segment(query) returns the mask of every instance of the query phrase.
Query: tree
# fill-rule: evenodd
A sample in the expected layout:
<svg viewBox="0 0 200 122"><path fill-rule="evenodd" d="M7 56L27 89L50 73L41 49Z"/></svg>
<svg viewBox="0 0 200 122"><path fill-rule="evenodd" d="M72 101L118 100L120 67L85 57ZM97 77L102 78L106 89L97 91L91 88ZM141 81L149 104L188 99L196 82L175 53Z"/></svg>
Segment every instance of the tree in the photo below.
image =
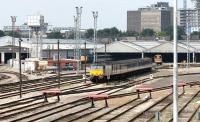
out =
<svg viewBox="0 0 200 122"><path fill-rule="evenodd" d="M21 37L20 32L16 31L13 32L15 33L11 32L5 32L5 35L13 37L13 35L16 39L17 38Z"/></svg>
<svg viewBox="0 0 200 122"><path fill-rule="evenodd" d="M127 31L125 32L121 32L121 35L122 37L127 36L138 36L140 34L138 32L134 31Z"/></svg>
<svg viewBox="0 0 200 122"><path fill-rule="evenodd" d="M168 34L164 31L160 31L162 32L158 32L157 35L159 37L166 37L167 35Z"/></svg>
<svg viewBox="0 0 200 122"><path fill-rule="evenodd" d="M63 35L59 32L52 32L48 34L47 33L47 37L51 39L62 39L63 37Z"/></svg>
<svg viewBox="0 0 200 122"><path fill-rule="evenodd" d="M5 35L4 33L1 29L0 31L0 37L6 36Z"/></svg>
<svg viewBox="0 0 200 122"><path fill-rule="evenodd" d="M144 29L141 33L141 35L145 37L150 36L154 36L155 35L155 31L154 33L153 29Z"/></svg>
<svg viewBox="0 0 200 122"><path fill-rule="evenodd" d="M118 37L120 35L120 31L115 27L111 27L113 28L110 28L110 36L114 37Z"/></svg>
<svg viewBox="0 0 200 122"><path fill-rule="evenodd" d="M87 31L86 29L85 37L88 38L93 38L94 30L95 29L88 29Z"/></svg>
<svg viewBox="0 0 200 122"><path fill-rule="evenodd" d="M183 37L181 36L186 35L185 32L184 28L179 26L177 27L178 39L179 40L183 40Z"/></svg>
<svg viewBox="0 0 200 122"><path fill-rule="evenodd" d="M182 38L183 40L182 35L185 35L185 32L183 27L177 26L177 32L178 40L182 40ZM169 37L170 35L170 40L173 40L173 26L169 26L164 29L164 30Z"/></svg>
<svg viewBox="0 0 200 122"><path fill-rule="evenodd" d="M73 33L72 33L66 38L70 39L74 39L75 34Z"/></svg>
<svg viewBox="0 0 200 122"><path fill-rule="evenodd" d="M200 35L200 32L196 31L195 31L190 34L192 35Z"/></svg>
<svg viewBox="0 0 200 122"><path fill-rule="evenodd" d="M97 37L104 38L115 38L120 36L121 35L121 31L120 31L115 27L111 27L113 28L106 28L102 30L98 30L97 35L99 36Z"/></svg>

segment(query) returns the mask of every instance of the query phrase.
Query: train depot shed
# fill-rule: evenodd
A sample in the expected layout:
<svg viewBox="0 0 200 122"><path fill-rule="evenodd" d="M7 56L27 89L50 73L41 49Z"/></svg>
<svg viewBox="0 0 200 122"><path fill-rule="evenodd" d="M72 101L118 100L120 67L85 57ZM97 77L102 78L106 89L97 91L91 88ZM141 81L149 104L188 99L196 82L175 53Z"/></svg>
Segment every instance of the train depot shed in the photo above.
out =
<svg viewBox="0 0 200 122"><path fill-rule="evenodd" d="M101 59L102 55L108 56L106 58L109 56L109 59L116 60L129 59L134 58L138 58L147 57L152 58L157 54L161 54L163 59L163 62L166 63L172 63L173 61L173 42L169 41L161 40L136 40L121 40L123 41L118 41L107 45L97 50L98 56L100 59L98 60L107 60L105 59ZM187 60L187 53L191 54L189 56L190 62L200 62L200 42L195 40L196 41L190 41L188 46L187 47L187 42L184 40L180 40L177 46L178 52L178 62L182 62ZM106 50L105 48L106 46Z"/></svg>
<svg viewBox="0 0 200 122"><path fill-rule="evenodd" d="M161 40L122 40L120 41L116 41L112 43L108 44L96 44L97 50L96 49L97 55L97 61L114 60L123 60L137 58L148 57L152 58L157 54L161 54L163 59L164 63L172 63L173 61L173 42L169 41ZM187 46L187 40L179 40L178 47L178 62L182 62L187 60L187 53L191 54L189 56L190 62L200 62L200 41L198 40L190 40ZM12 37L6 36L2 37L0 37L0 56L0 60L2 64L7 63L10 58L11 60L12 54L11 56L12 46ZM51 58L55 59L57 55L57 39L42 39L42 57L43 59L47 59ZM76 42L75 40L65 39L60 39L60 50L61 56L60 58L70 59L74 59L74 50L76 46ZM81 56L84 55L85 50L88 57L88 61L91 62L93 61L93 54L94 44L92 40L79 40L79 44L80 48ZM35 50L31 50L31 47L34 47L36 44L34 39L23 38L22 47L22 54L24 58L28 57L30 55L32 58ZM18 57L18 44L18 38L15 39L14 52L15 52L14 57ZM86 50L84 44L86 41Z"/></svg>

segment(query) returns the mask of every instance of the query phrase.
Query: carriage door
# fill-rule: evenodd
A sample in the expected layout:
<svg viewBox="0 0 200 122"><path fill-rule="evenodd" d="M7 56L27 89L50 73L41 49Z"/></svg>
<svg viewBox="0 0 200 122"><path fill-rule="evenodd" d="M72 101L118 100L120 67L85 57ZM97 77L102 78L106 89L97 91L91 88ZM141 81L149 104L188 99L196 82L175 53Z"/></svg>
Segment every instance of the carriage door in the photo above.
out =
<svg viewBox="0 0 200 122"><path fill-rule="evenodd" d="M105 65L105 74L108 80L110 79L110 75L112 74L112 65Z"/></svg>

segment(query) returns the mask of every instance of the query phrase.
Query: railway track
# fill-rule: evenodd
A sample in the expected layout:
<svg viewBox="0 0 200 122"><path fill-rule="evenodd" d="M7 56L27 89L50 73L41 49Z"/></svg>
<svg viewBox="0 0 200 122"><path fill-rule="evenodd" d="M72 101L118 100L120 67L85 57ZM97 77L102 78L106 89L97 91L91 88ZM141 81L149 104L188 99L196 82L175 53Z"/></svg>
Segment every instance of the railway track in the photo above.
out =
<svg viewBox="0 0 200 122"><path fill-rule="evenodd" d="M62 104L51 102L52 103L47 103L45 104L41 101L38 101L39 104L35 103L31 103L31 107L35 105L36 104L38 107L35 106L33 110L33 108L29 108L29 106L23 106L22 109L20 107L18 108L13 109L15 110L19 110L21 111L14 112L14 114L6 115L8 116L2 115L5 117L3 118L0 117L0 121L1 120L8 118L10 118L12 119L8 121L37 121L44 121L49 120L49 119L53 121L70 120L77 120L78 122L79 118L81 121L87 119L88 120L98 119L93 117L102 117L102 113L110 113L115 110L117 110L117 108L111 109L112 108L107 108L105 109L104 107L92 108L91 107L90 101L87 100L87 98L83 97L78 99L77 100ZM122 88L117 88L119 89L105 90L100 92L103 93L107 93L111 95L111 97L112 98L136 95L137 93L135 92L131 94L124 94L112 95L113 94L122 90L124 89ZM142 100L134 99L132 100L132 105L134 102L135 104L136 105L142 102ZM9 114L9 111L13 112L12 109L10 110L6 112L5 111L3 112ZM44 110L42 108L41 110L42 106L41 104L43 104L45 105L43 107L45 107ZM92 115L94 114L97 116L89 116L89 117L86 115ZM131 107L129 110L125 110L126 112L132 110ZM148 99L143 101L144 103L148 101ZM160 89L162 88L156 90L163 90L167 88ZM20 114L20 116L16 117L14 117L18 115L19 112ZM119 117L114 116L113 118L115 119ZM13 120L11 117L12 115L14 118ZM129 102L125 104L129 104L131 103L131 102L129 103ZM23 110L23 108L26 108L26 110ZM135 102L138 100L140 102ZM153 106L157 105L155 104L156 105L151 105ZM28 114L24 114L27 113L28 111ZM145 111L141 112L144 113L144 112ZM121 115L123 115L122 112ZM118 110L120 107L119 105L119 107ZM0 115L2 114L1 112ZM34 113L33 111L34 109Z"/></svg>
<svg viewBox="0 0 200 122"><path fill-rule="evenodd" d="M163 102L156 104L151 108L147 110L139 116L133 120L138 121L140 121L153 122L155 117L155 113L158 112L162 113L161 114L161 117L160 117L162 121L171 122L172 120L172 112L171 108L172 110L172 105L173 101L172 100L172 96L169 102L168 100L168 103L163 103ZM198 91L193 94L181 94L181 97L179 94L179 103L181 103L183 104L179 104L179 111L178 113L180 118L180 115L185 108L190 106L188 106L195 98L199 97L200 94L199 93L200 91ZM189 118L190 117L186 118L189 119ZM184 122L186 122L185 120Z"/></svg>
<svg viewBox="0 0 200 122"><path fill-rule="evenodd" d="M181 105L179 111L178 110L179 117L179 121L189 122L192 121L193 118L195 114L199 109L200 105L196 105L198 104L196 103L198 100L200 96L200 91L198 91L195 95L191 96L193 97L187 101L186 104ZM172 118L167 122L172 122L173 120L173 118Z"/></svg>
<svg viewBox="0 0 200 122"><path fill-rule="evenodd" d="M58 86L58 82L56 82L51 80L47 80L43 81L43 80L41 81L33 81L22 84L22 93L24 94L36 91L39 91L52 88L56 88ZM0 88L1 88L0 93L0 99L2 99L10 97L19 95L19 84L11 86L10 85L1 87ZM61 85L66 85L64 86L68 85L69 86L75 84L82 83L83 81L83 79L77 79L80 77L70 77L72 78L68 78L68 81L62 80L62 77L61 80Z"/></svg>
<svg viewBox="0 0 200 122"><path fill-rule="evenodd" d="M20 108L21 107L17 108L16 107L15 105L15 109L12 109L5 111L2 113L0 113L3 117L0 117L0 120L11 118L11 116L15 116L15 115L20 113L20 116L24 113L27 115L23 117L16 117L15 119L8 120L11 121L27 121L27 122L31 120L31 121L35 121L40 119L43 118L47 117L51 115L54 115L55 113L59 113L67 110L74 109L78 106L84 105L82 106L89 105L90 105L90 100L89 102L86 98L82 97L74 101L67 103L62 104L53 102L54 103L46 103L44 106L43 103L41 102L43 101L37 102L41 104L31 103L31 105L27 105ZM112 94L113 92L117 92L118 90L114 89L116 90L109 90L100 92L103 93L107 92L108 94ZM38 107L31 108L33 107L33 104L35 105L36 104ZM40 106L46 107L44 109ZM16 111L15 110L19 110L21 111ZM13 110L15 111L16 112L13 112ZM34 113L33 111L34 109ZM27 113L28 111L28 115ZM23 109L24 108L26 109ZM30 112L31 111L33 112Z"/></svg>
<svg viewBox="0 0 200 122"><path fill-rule="evenodd" d="M99 90L104 91L101 93L106 92L109 94L112 94L120 91L121 90L126 89L123 87L127 86L127 84L122 87L117 88L119 89L113 88L115 87L108 89L110 88L98 89L86 89L85 92L97 91ZM9 115L12 116L15 114L20 113L22 113L18 111L14 113L13 112L12 109L8 110L6 109L13 107L11 106L16 107L18 105L13 103L22 103L25 101L21 101L19 102L16 101L11 104L15 104L13 105L6 105L8 107L6 108L7 107L2 107L8 111L5 111L1 114L6 113L12 112L13 114ZM31 102L33 102L35 98L35 101L36 99L35 97L34 99L28 100L29 102L24 102L29 104L30 103L32 104L31 105L31 107L37 105L37 103L32 103ZM65 94L72 93L73 93L75 89L74 89L71 91L68 89L62 91L67 93ZM78 103L84 99L84 100L87 98L82 98L78 100L75 102L79 102ZM22 106L22 108L28 108L28 104L27 106ZM42 96L37 96L37 99L42 98ZM20 108L20 107L16 109L15 107L14 111L16 110L19 110ZM80 88L77 88L77 92L78 90ZM8 115L7 115L8 118L10 116ZM129 86L129 87L133 87L131 86L133 85ZM82 91L84 90L80 91L80 92L84 92ZM19 104L20 106L23 104ZM41 107L39 104L39 108ZM6 117L4 114L4 118ZM5 103L4 105L2 106L5 106ZM38 108L36 107L35 107L33 108ZM40 101L39 103L41 103ZM66 91L67 90L69 91Z"/></svg>
<svg viewBox="0 0 200 122"><path fill-rule="evenodd" d="M18 77L20 76L20 73L11 71L7 72L0 72L1 73L10 74L14 75ZM28 77L27 76L22 74L22 79L24 80L28 80Z"/></svg>
<svg viewBox="0 0 200 122"><path fill-rule="evenodd" d="M25 83L23 83L22 88L23 89L22 92L24 94L36 91L39 91L52 88L56 88L58 85L59 84L54 82L56 81L52 81L54 77L49 77L51 78L36 80L26 81L26 85ZM14 83L6 85L0 85L0 99L4 99L10 97L16 96L19 95L19 83L17 82L18 83ZM65 91L71 90L71 92L67 92L67 94L72 94L77 93L84 92L84 89L86 89L86 91L91 91L92 89L87 90L89 87L96 86L93 84L88 86L86 85L82 85L69 88L65 89L62 90ZM61 86L64 85L68 85L77 84L83 82L83 79L77 79L69 81L71 79L73 79L77 77L77 76L64 77L63 78L64 74L61 78ZM135 85L135 83L133 83L127 82L123 84L125 85L121 85L121 87L127 87L129 85ZM95 91L107 89L107 88L98 89L94 88L93 91ZM114 87L108 87L108 89L115 89L113 88L118 87L120 86L116 86ZM68 81L65 81L66 77ZM82 77L80 76L78 76L78 77ZM81 92L80 90L81 88Z"/></svg>
<svg viewBox="0 0 200 122"><path fill-rule="evenodd" d="M44 121L44 120L49 118L50 116L55 118L51 121L60 121L64 119L66 120L66 118L70 120L77 120L82 119L91 114L99 114L103 112L101 111L109 112L110 114L111 108L99 107L101 108L92 108L90 107L90 103L87 99L86 97L82 97L74 101L73 101L66 103L56 103L58 102L44 103L43 100L43 96L42 95L38 95L33 98L25 100L20 101L16 101L9 105L10 104L5 105L8 107L3 107L3 105L0 105L0 115L5 115L2 117L0 116L0 120L5 120L11 117L10 121ZM148 77L147 79L143 79L140 81L131 82L126 84L127 83L118 86L102 88L93 88L86 85L78 87L74 87L70 89L63 89L64 94L71 94L84 93L96 91L99 91L110 94L112 99L113 98L127 96L136 95L136 93L135 92L131 93L119 94L114 94L133 86L139 83L146 82L148 81ZM136 99L131 102L137 104L137 101L141 101L137 99ZM80 109L76 106L82 106L82 109ZM94 84L90 84L90 86L95 86ZM54 115L58 116L59 115L59 117L57 117L56 119ZM44 107L44 110L40 109ZM44 114L43 114L39 112L44 112ZM70 113L66 115L66 112ZM167 89L168 88L163 88L163 89ZM144 103L148 101L148 100L144 102ZM74 115L73 117L71 116ZM24 116L25 118L22 117Z"/></svg>

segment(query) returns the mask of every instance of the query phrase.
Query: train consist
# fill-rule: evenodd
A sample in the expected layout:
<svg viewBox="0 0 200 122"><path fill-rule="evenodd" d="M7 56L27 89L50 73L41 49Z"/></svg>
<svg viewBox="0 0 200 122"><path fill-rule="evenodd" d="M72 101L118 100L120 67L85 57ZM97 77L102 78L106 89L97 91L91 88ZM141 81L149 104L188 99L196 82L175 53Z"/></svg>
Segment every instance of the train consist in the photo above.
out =
<svg viewBox="0 0 200 122"><path fill-rule="evenodd" d="M109 61L96 63L91 65L90 74L90 78L92 81L96 81L96 82L104 80L104 81L107 80L114 78L119 78L125 76L125 77L129 75L134 75L132 74L136 71L148 69L151 70L152 66L152 59L148 58L143 58L139 59L131 59L127 60L113 61Z"/></svg>

